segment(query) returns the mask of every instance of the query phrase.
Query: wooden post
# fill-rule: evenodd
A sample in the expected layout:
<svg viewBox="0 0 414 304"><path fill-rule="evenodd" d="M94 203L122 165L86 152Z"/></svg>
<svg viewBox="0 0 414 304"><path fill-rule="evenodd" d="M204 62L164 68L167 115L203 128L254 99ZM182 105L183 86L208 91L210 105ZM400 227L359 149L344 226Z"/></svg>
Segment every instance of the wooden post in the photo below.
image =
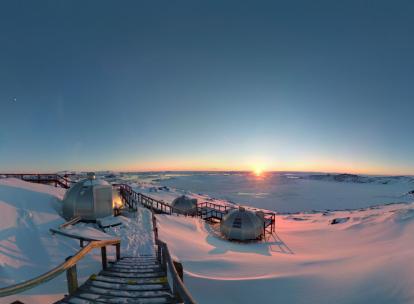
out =
<svg viewBox="0 0 414 304"><path fill-rule="evenodd" d="M163 269L167 270L166 259L166 252L164 246L162 246L161 251L161 258L162 256L161 264Z"/></svg>
<svg viewBox="0 0 414 304"><path fill-rule="evenodd" d="M120 259L120 243L119 243L115 245L116 249L116 260L119 261Z"/></svg>
<svg viewBox="0 0 414 304"><path fill-rule="evenodd" d="M159 262L161 263L162 255L161 246L159 245L157 245L157 257Z"/></svg>
<svg viewBox="0 0 414 304"><path fill-rule="evenodd" d="M80 247L83 248L84 247L84 243L83 239L80 239Z"/></svg>
<svg viewBox="0 0 414 304"><path fill-rule="evenodd" d="M68 291L69 295L71 295L76 292L76 291L78 288L77 273L76 264L66 270L67 281L68 287ZM68 260L72 257L70 256L65 260Z"/></svg>
<svg viewBox="0 0 414 304"><path fill-rule="evenodd" d="M182 264L176 261L173 261L174 266L182 282L184 282L183 279L183 268Z"/></svg>
<svg viewBox="0 0 414 304"><path fill-rule="evenodd" d="M105 270L107 267L107 258L106 247L104 246L105 247L101 247L101 254L102 264L102 268Z"/></svg>
<svg viewBox="0 0 414 304"><path fill-rule="evenodd" d="M154 229L154 236L155 240L158 240L158 229L156 226Z"/></svg>
<svg viewBox="0 0 414 304"><path fill-rule="evenodd" d="M178 291L177 285L178 285L174 280L173 285L173 291L174 295L177 300L178 303L182 303L183 301Z"/></svg>

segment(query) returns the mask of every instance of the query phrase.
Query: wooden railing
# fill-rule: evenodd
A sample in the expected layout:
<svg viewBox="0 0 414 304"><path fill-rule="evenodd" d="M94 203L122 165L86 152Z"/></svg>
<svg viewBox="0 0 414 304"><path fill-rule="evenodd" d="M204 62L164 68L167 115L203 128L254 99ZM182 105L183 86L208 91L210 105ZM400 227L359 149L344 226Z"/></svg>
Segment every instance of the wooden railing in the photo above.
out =
<svg viewBox="0 0 414 304"><path fill-rule="evenodd" d="M164 213L169 214L176 213L178 212L175 212L173 207L166 203L162 201L157 200L143 194L140 194L139 198L140 198L139 202L146 207L153 210L154 212L159 213Z"/></svg>
<svg viewBox="0 0 414 304"><path fill-rule="evenodd" d="M138 204L142 204L145 207L152 210L157 213L162 213L169 214L176 213L173 207L166 203L143 194L135 191L129 185L123 184L114 184L113 186L117 187L124 202L130 209L136 210Z"/></svg>
<svg viewBox="0 0 414 304"><path fill-rule="evenodd" d="M152 219L155 242L158 248L157 253L157 257L160 262L162 266L166 271L170 273L171 279L171 285L172 291L177 300L186 304L195 304L196 302L192 297L190 293L184 284L183 279L183 269L182 264L173 260L169 251L168 245L162 241L158 237L158 232L157 221L153 211L152 212Z"/></svg>
<svg viewBox="0 0 414 304"><path fill-rule="evenodd" d="M70 188L71 184L74 183L74 182L58 174L36 173L0 173L0 176L11 177L17 178L25 181L37 183L48 184L52 184L56 187L59 186L66 189Z"/></svg>
<svg viewBox="0 0 414 304"><path fill-rule="evenodd" d="M221 205L209 202L203 202L197 204L198 209L205 208L212 209L226 213L231 210L235 209L235 207L228 206L224 205Z"/></svg>
<svg viewBox="0 0 414 304"><path fill-rule="evenodd" d="M73 225L77 223L81 220L81 217L77 216L79 217L75 217L64 223L59 226L59 229L64 228L68 226Z"/></svg>
<svg viewBox="0 0 414 304"><path fill-rule="evenodd" d="M0 297L3 297L23 292L24 291L33 288L54 278L66 271L69 295L71 295L77 290L78 286L76 264L91 251L96 248L101 248L102 267L106 270L107 266L106 246L115 245L118 249L120 245L120 239L111 239L109 240L94 240L80 250L74 255L67 258L66 261L49 271L41 275L30 280L7 287L0 288ZM119 252L117 249L117 261L120 257Z"/></svg>
<svg viewBox="0 0 414 304"><path fill-rule="evenodd" d="M190 293L184 284L182 279L179 274L176 268L177 262L173 261L168 247L166 243L158 239L156 243L159 249L159 254L160 254L159 258L162 266L170 273L172 281L172 291L178 301L181 301L186 304L193 304L197 302L192 298Z"/></svg>
<svg viewBox="0 0 414 304"><path fill-rule="evenodd" d="M157 200L141 193L136 192L129 185L123 184L117 184L113 186L118 187L122 198L127 206L135 211L138 204L140 204L156 213L173 214L191 216L197 216L207 221L222 221L225 215L230 211L236 209L236 207L217 204L210 202L202 202L197 204L197 206L190 210L184 211L177 209L162 201ZM263 212L263 232L261 237L265 238L266 234L272 234L275 230L275 213L269 212Z"/></svg>

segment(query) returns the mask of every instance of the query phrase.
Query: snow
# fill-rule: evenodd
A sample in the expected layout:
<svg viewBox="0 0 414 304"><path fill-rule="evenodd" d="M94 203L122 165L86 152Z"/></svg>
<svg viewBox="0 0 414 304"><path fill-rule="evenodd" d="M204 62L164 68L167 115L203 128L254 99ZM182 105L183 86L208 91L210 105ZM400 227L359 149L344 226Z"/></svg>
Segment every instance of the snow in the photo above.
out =
<svg viewBox="0 0 414 304"><path fill-rule="evenodd" d="M8 179L0 179L0 286L3 287L18 283L35 277L55 267L64 261L66 257L72 255L79 250L79 241L56 235L52 236L48 229L55 228L66 221L59 215L60 209L60 202L66 190L50 186L25 182L14 178ZM54 280L18 295L1 298L0 303L9 303L17 299L26 303L48 303L61 298L67 291L65 273L54 279ZM79 281L83 282L90 274L97 271L100 266L100 255L97 251L94 255L88 255L78 266Z"/></svg>
<svg viewBox="0 0 414 304"><path fill-rule="evenodd" d="M60 216L61 210L61 201L65 193L64 189L9 178L0 180L0 287L9 286L35 277L48 271L62 263L66 257L71 256L79 250L79 241L56 234L52 235L49 231L50 227L56 229L66 221ZM130 217L120 216L115 219L123 225L105 229L106 233L98 229L95 224L80 223L63 228L65 233L101 240L121 237L121 256L142 256L154 255L154 243L150 210L139 208L137 212L130 215ZM0 298L0 304L9 303L18 300L28 303L50 303L60 299L67 293L66 277L64 273L56 278L44 284L17 295ZM80 261L77 266L79 283L82 284L90 275L98 273L101 269L101 262L100 251L97 249ZM114 249L110 246L108 252L110 258L114 259ZM107 222L111 222L111 219L103 219Z"/></svg>
<svg viewBox="0 0 414 304"><path fill-rule="evenodd" d="M155 255L154 244L154 239L152 231L152 223L151 212L144 208L139 207L136 213L130 213L129 217L123 216L119 216L118 218L122 223L122 225L105 229L107 233L120 238L121 240L121 255L127 257L150 256Z"/></svg>
<svg viewBox="0 0 414 304"><path fill-rule="evenodd" d="M193 194L203 200L207 197L230 201L239 204L280 212L296 212L316 210L324 210L353 209L386 203L409 202L413 201L413 195L407 194L414 189L414 179L410 177L376 177L354 176L344 175L317 175L306 173L284 173L274 172L258 177L249 173L199 173L178 175L167 178L157 179L158 186L169 186L169 192L159 190L152 195L164 195L168 201L170 196L185 194L189 196Z"/></svg>
<svg viewBox="0 0 414 304"><path fill-rule="evenodd" d="M182 216L157 215L160 239L167 242L173 256L183 263L185 273L184 282L199 303L261 303L265 302L312 303L414 303L413 283L414 231L414 207L412 195L407 195L414 187L410 177L377 179L342 176L339 181L331 177L310 177L305 174L281 174L260 178L244 174L130 174L115 176L114 182L126 181L137 191L169 203L181 195L222 204L243 204L277 211L297 212L293 214L278 213L276 217L276 233L265 241L244 243L230 242L220 236L217 227L211 226L199 219ZM49 270L79 250L79 241L50 233L49 228L56 228L64 222L60 209L65 190L49 186L30 183L15 179L0 179L0 288L32 278ZM126 256L141 256L154 255L151 214L148 209L140 208L136 213L124 214L115 219L123 224L99 230L96 225L81 223L65 228L65 232L101 239L117 237L121 238L121 255ZM49 303L61 298L66 292L66 279L64 274L50 282L15 296L0 299L0 303L9 303L17 299L26 303ZM78 264L78 275L80 283L101 269L99 249ZM352 210L334 211L334 209L362 208ZM385 203L399 203L386 205L372 206ZM103 222L114 222L112 217ZM326 210L319 213L313 209Z"/></svg>
<svg viewBox="0 0 414 304"><path fill-rule="evenodd" d="M167 242L173 255L183 263L185 274L184 280L190 291L199 303L262 303L266 302L299 303L410 303L414 302L413 277L414 266L411 262L414 255L414 204L401 204L351 211L344 211L325 213L286 215L278 215L276 219L276 233L265 242L241 243L230 242L216 236L212 231L212 227L197 218L161 215L157 216L161 239ZM331 225L332 219L350 218L336 225Z"/></svg>
<svg viewBox="0 0 414 304"><path fill-rule="evenodd" d="M114 239L114 237L103 232L102 231L90 226L90 225L83 223L79 223L73 226L69 226L61 230L74 236L79 236L95 240L103 240Z"/></svg>

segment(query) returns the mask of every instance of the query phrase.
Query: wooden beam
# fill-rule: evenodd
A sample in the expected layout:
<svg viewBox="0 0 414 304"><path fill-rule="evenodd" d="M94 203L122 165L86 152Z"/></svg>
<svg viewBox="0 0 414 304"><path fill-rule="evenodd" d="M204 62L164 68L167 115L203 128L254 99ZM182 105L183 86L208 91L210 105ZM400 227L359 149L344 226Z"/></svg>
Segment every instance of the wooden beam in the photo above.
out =
<svg viewBox="0 0 414 304"><path fill-rule="evenodd" d="M104 246L102 247L101 248L101 255L102 263L102 267L104 270L107 269L107 256L106 247Z"/></svg>

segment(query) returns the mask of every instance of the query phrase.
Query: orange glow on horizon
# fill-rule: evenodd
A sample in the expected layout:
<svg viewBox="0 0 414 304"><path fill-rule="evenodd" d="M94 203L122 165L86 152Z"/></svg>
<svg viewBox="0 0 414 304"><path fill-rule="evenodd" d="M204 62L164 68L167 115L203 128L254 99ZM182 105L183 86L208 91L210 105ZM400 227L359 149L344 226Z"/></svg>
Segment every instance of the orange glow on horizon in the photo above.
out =
<svg viewBox="0 0 414 304"><path fill-rule="evenodd" d="M125 172L175 171L229 171L252 172L255 176L263 175L265 171L270 172L284 171L289 172L314 172L337 173L365 174L388 175L414 175L414 167L395 168L390 166L371 163L351 162L329 159L310 159L294 161L280 161L266 160L266 168L259 160L259 164L247 161L236 161L235 159L215 161L208 161L205 159L198 159L194 161L169 159L160 161L148 160L118 162L116 163L109 162L86 167L72 168L75 170L87 170L92 171L109 170Z"/></svg>

